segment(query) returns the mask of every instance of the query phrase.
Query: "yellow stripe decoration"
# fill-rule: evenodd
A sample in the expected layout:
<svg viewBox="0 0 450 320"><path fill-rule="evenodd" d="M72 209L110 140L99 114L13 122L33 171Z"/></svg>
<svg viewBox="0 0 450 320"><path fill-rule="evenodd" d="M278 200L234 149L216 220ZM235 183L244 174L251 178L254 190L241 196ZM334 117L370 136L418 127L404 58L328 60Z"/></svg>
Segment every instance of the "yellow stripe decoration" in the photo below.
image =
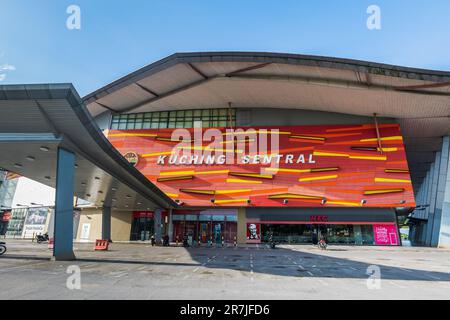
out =
<svg viewBox="0 0 450 320"><path fill-rule="evenodd" d="M399 188L395 189L386 189L370 190L366 190L364 191L364 195L374 195L378 194L395 193L402 192L405 190L402 188Z"/></svg>
<svg viewBox="0 0 450 320"><path fill-rule="evenodd" d="M217 190L216 189L215 194L219 195L220 194L226 194L243 193L250 192L253 190L251 189L237 189L235 190Z"/></svg>
<svg viewBox="0 0 450 320"><path fill-rule="evenodd" d="M166 152L162 152L146 154L142 154L141 157L145 158L158 156L165 155L171 155L172 153L172 151L168 151Z"/></svg>
<svg viewBox="0 0 450 320"><path fill-rule="evenodd" d="M398 148L396 147L393 147L389 148L381 148L381 150L384 152L394 152L398 151ZM380 152L380 148L377 148L378 152L379 150Z"/></svg>
<svg viewBox="0 0 450 320"><path fill-rule="evenodd" d="M352 159L372 160L376 160L383 161L387 160L387 157L385 156L372 156L354 155L350 155L349 158Z"/></svg>
<svg viewBox="0 0 450 320"><path fill-rule="evenodd" d="M306 195L290 193L284 193L282 194L277 194L269 195L268 198L271 199L301 199L318 200L322 200L323 198L324 197L316 196Z"/></svg>
<svg viewBox="0 0 450 320"><path fill-rule="evenodd" d="M339 169L339 167L327 167L325 168L312 168L311 167L310 172L319 172L334 171L338 171Z"/></svg>
<svg viewBox="0 0 450 320"><path fill-rule="evenodd" d="M253 139L235 139L237 140L224 141L220 142L220 144L224 144L237 143L247 143L254 142L257 140Z"/></svg>
<svg viewBox="0 0 450 320"><path fill-rule="evenodd" d="M192 175L188 175L186 176L176 176L161 178L157 178L157 182L177 181L178 180L189 180L194 178L194 176Z"/></svg>
<svg viewBox="0 0 450 320"><path fill-rule="evenodd" d="M230 178L226 179L226 182L231 183L237 183L254 184L260 184L263 182L261 181L255 180L251 180L237 179Z"/></svg>
<svg viewBox="0 0 450 320"><path fill-rule="evenodd" d="M158 134L146 133L115 133L113 134L109 134L108 137L156 137L157 135Z"/></svg>
<svg viewBox="0 0 450 320"><path fill-rule="evenodd" d="M347 206L359 206L357 207L361 206L361 204L359 201L358 203L354 202L338 201L327 201L326 204L342 205Z"/></svg>
<svg viewBox="0 0 450 320"><path fill-rule="evenodd" d="M179 196L178 194L170 193L165 193L167 196L175 198Z"/></svg>
<svg viewBox="0 0 450 320"><path fill-rule="evenodd" d="M407 169L385 169L385 171L384 169L385 173L409 173L409 170Z"/></svg>
<svg viewBox="0 0 450 320"><path fill-rule="evenodd" d="M187 150L200 150L213 151L229 153L243 153L243 150L237 149L236 150L232 149L213 148L211 148L208 146L177 146L178 149Z"/></svg>
<svg viewBox="0 0 450 320"><path fill-rule="evenodd" d="M196 170L195 175L199 175L216 174L228 174L229 172L229 170L212 170L210 171L203 171L197 172Z"/></svg>
<svg viewBox="0 0 450 320"><path fill-rule="evenodd" d="M187 171L174 171L160 172L160 176L166 176L183 175L191 175L195 174L195 171L191 170Z"/></svg>
<svg viewBox="0 0 450 320"><path fill-rule="evenodd" d="M266 174L250 173L232 172L230 172L229 175L234 176L250 177L255 178L269 179L273 179L273 175Z"/></svg>
<svg viewBox="0 0 450 320"><path fill-rule="evenodd" d="M323 137L312 136L296 135L292 135L288 138L295 139L300 139L309 140L324 141L327 139Z"/></svg>
<svg viewBox="0 0 450 320"><path fill-rule="evenodd" d="M155 139L155 140L169 142L192 142L195 140L187 139L175 140L170 138L162 137L158 137L158 135Z"/></svg>
<svg viewBox="0 0 450 320"><path fill-rule="evenodd" d="M261 130L255 130L239 132L226 132L221 135L227 136L230 135L238 136L236 135L243 135L260 133L265 134L270 134L287 135L291 135L291 132L286 132L280 131L278 132L270 131L263 129L259 129Z"/></svg>
<svg viewBox="0 0 450 320"><path fill-rule="evenodd" d="M411 183L411 180L407 179L401 179L383 178L379 178L375 177L374 180L376 182L384 182L401 183Z"/></svg>
<svg viewBox="0 0 450 320"><path fill-rule="evenodd" d="M328 175L326 176L321 176L309 177L299 178L298 180L299 182L312 181L323 180L334 179L338 177L338 175Z"/></svg>
<svg viewBox="0 0 450 320"><path fill-rule="evenodd" d="M314 151L313 154L315 156L325 156L342 157L349 157L349 154L338 153L330 152Z"/></svg>
<svg viewBox="0 0 450 320"><path fill-rule="evenodd" d="M403 140L402 136L391 136L389 137L381 137L380 140L383 141L394 141L398 140L402 141ZM366 139L360 139L360 142L369 142L378 141L378 138L370 138Z"/></svg>
<svg viewBox="0 0 450 320"><path fill-rule="evenodd" d="M214 203L217 204L235 203L249 202L247 201L250 199L218 199L220 200L215 200Z"/></svg>
<svg viewBox="0 0 450 320"><path fill-rule="evenodd" d="M310 169L295 169L277 168L265 168L265 171L274 172L280 172L297 173L309 173L310 171Z"/></svg>
<svg viewBox="0 0 450 320"><path fill-rule="evenodd" d="M213 190L208 190L190 189L180 189L181 192L188 193L200 194L209 195L214 195L215 193L215 191Z"/></svg>

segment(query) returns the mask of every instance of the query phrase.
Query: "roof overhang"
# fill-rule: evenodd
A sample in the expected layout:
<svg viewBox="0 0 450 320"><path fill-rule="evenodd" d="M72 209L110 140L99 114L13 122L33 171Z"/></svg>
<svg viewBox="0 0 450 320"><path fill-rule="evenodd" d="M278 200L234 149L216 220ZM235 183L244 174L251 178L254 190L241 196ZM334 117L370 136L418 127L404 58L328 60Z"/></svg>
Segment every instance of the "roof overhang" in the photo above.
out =
<svg viewBox="0 0 450 320"><path fill-rule="evenodd" d="M291 54L236 52L208 52L204 53L178 53L144 67L82 98L93 116L106 112L125 113L165 110L227 107L231 101L233 108L290 108L369 116L375 113L380 117L394 118L401 124L414 185L419 185L434 158L434 152L440 150L443 136L450 134L450 72L419 69L346 59Z"/></svg>
<svg viewBox="0 0 450 320"><path fill-rule="evenodd" d="M152 210L156 208L169 208L178 206L168 197L125 160L109 142L100 130L71 84L59 84L55 85L8 85L0 86L0 167L55 188L57 149L61 147L74 153L76 157L75 180L75 196L89 201L96 206L110 206L118 210Z"/></svg>

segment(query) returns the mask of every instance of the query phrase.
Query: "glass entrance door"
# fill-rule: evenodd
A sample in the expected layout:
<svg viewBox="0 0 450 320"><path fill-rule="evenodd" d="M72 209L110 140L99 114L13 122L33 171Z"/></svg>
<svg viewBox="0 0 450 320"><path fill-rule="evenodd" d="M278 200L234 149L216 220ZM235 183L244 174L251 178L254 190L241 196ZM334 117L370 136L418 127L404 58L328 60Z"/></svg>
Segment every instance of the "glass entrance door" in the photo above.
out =
<svg viewBox="0 0 450 320"><path fill-rule="evenodd" d="M154 232L154 222L153 218L145 217L137 217L139 218L134 218L132 226L130 240L135 241L146 241L150 239Z"/></svg>

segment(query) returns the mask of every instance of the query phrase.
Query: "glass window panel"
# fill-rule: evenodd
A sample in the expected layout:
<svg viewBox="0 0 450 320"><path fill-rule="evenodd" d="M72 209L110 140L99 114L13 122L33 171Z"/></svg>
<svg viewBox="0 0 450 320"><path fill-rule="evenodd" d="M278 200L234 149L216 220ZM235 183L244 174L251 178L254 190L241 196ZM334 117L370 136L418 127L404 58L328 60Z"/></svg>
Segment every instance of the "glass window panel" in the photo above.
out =
<svg viewBox="0 0 450 320"><path fill-rule="evenodd" d="M202 123L202 127L205 128L210 126L210 122L208 121L203 121Z"/></svg>
<svg viewBox="0 0 450 320"><path fill-rule="evenodd" d="M215 109L211 110L213 112L211 112L213 116L218 116L219 114L219 109Z"/></svg>
<svg viewBox="0 0 450 320"><path fill-rule="evenodd" d="M193 111L191 110L186 110L185 112L185 116L188 117L192 117L193 113Z"/></svg>
<svg viewBox="0 0 450 320"><path fill-rule="evenodd" d="M192 128L193 126L193 122L191 121L185 121L184 123L184 127L187 128Z"/></svg>
<svg viewBox="0 0 450 320"><path fill-rule="evenodd" d="M160 117L167 117L168 116L168 112L166 111L164 111L160 113Z"/></svg>
<svg viewBox="0 0 450 320"><path fill-rule="evenodd" d="M199 214L199 220L202 221L210 221L211 219L211 215L205 215L201 214L200 216Z"/></svg>
<svg viewBox="0 0 450 320"><path fill-rule="evenodd" d="M143 129L150 129L151 127L151 123L149 122L145 122L143 125Z"/></svg>
<svg viewBox="0 0 450 320"><path fill-rule="evenodd" d="M184 122L176 122L176 128L184 128Z"/></svg>
<svg viewBox="0 0 450 320"><path fill-rule="evenodd" d="M181 221L185 220L185 216L183 215L173 215L172 218L174 221Z"/></svg>
<svg viewBox="0 0 450 320"><path fill-rule="evenodd" d="M152 113L145 113L144 116L145 119L150 119L152 117Z"/></svg>
<svg viewBox="0 0 450 320"><path fill-rule="evenodd" d="M129 122L130 120L134 120L136 118L136 114L129 114L128 117Z"/></svg>
<svg viewBox="0 0 450 320"><path fill-rule="evenodd" d="M134 129L135 124L133 123L135 122L128 122L126 126L126 129Z"/></svg>
<svg viewBox="0 0 450 320"><path fill-rule="evenodd" d="M227 215L226 218L227 221L237 221L237 216L235 215Z"/></svg>
<svg viewBox="0 0 450 320"><path fill-rule="evenodd" d="M185 112L183 111L185 110L179 110L176 112L178 118L179 117L184 117Z"/></svg>
<svg viewBox="0 0 450 320"><path fill-rule="evenodd" d="M210 110L209 109L205 109L203 110L202 111L202 116L209 116L210 114Z"/></svg>
<svg viewBox="0 0 450 320"><path fill-rule="evenodd" d="M141 122L136 122L135 125L134 129L142 129L143 123Z"/></svg>
<svg viewBox="0 0 450 320"><path fill-rule="evenodd" d="M224 221L225 219L224 215L212 215L212 220L215 221Z"/></svg>
<svg viewBox="0 0 450 320"><path fill-rule="evenodd" d="M124 114L126 115L121 115L120 118L120 122L127 121L128 117L128 115Z"/></svg>
<svg viewBox="0 0 450 320"><path fill-rule="evenodd" d="M111 125L111 129L118 129L119 125L118 123L114 123Z"/></svg>
<svg viewBox="0 0 450 320"><path fill-rule="evenodd" d="M225 116L228 115L228 109L220 109L219 113L220 113L221 116Z"/></svg>
<svg viewBox="0 0 450 320"><path fill-rule="evenodd" d="M175 122L169 122L168 124L168 128L175 128L175 124L176 126Z"/></svg>
<svg viewBox="0 0 450 320"><path fill-rule="evenodd" d="M173 118L176 117L176 111L170 111L169 113L169 117Z"/></svg>
<svg viewBox="0 0 450 320"><path fill-rule="evenodd" d="M140 114L136 114L136 119L142 119L143 117L143 113L138 113Z"/></svg>
<svg viewBox="0 0 450 320"><path fill-rule="evenodd" d="M120 123L119 126L118 130L119 129L121 130L126 129L127 124L125 123Z"/></svg>
<svg viewBox="0 0 450 320"><path fill-rule="evenodd" d="M220 127L226 127L227 126L227 122L225 121L220 121L219 124Z"/></svg>
<svg viewBox="0 0 450 320"><path fill-rule="evenodd" d="M151 125L152 130L153 129L157 129L159 127L159 123L157 122L152 122Z"/></svg>
<svg viewBox="0 0 450 320"><path fill-rule="evenodd" d="M197 116L201 116L202 112L202 110L194 110L194 116L199 117Z"/></svg>

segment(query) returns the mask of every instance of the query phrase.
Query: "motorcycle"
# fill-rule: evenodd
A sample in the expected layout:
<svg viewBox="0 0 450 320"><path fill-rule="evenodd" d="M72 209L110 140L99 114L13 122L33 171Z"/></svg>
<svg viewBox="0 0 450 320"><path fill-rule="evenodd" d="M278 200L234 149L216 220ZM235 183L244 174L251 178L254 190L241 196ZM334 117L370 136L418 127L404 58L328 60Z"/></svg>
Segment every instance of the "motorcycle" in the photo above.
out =
<svg viewBox="0 0 450 320"><path fill-rule="evenodd" d="M327 248L327 244L325 240L323 239L321 239L318 244L319 248L323 250L326 250Z"/></svg>
<svg viewBox="0 0 450 320"><path fill-rule="evenodd" d="M36 235L36 239L37 243L40 243L49 241L49 237L47 233L46 233L43 235L40 234Z"/></svg>
<svg viewBox="0 0 450 320"><path fill-rule="evenodd" d="M4 254L7 250L5 242L0 242L0 256Z"/></svg>

